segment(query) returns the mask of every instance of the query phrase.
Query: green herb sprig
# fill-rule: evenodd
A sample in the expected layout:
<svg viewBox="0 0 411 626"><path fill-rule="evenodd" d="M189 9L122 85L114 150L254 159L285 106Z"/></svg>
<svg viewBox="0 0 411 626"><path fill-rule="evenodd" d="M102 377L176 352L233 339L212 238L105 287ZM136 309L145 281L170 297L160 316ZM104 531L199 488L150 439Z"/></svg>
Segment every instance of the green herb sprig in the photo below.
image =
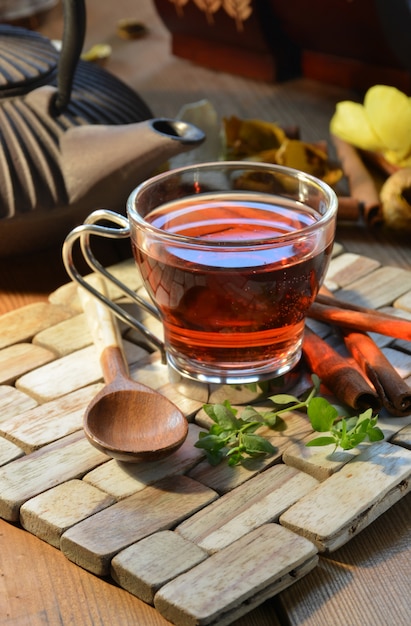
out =
<svg viewBox="0 0 411 626"><path fill-rule="evenodd" d="M222 404L206 404L203 408L213 422L208 431L201 431L195 446L205 450L207 459L212 465L216 465L226 457L230 466L240 464L248 457L256 457L275 453L276 449L267 438L255 433L262 425L274 429L279 426L279 419L282 414L294 410L305 410L314 431L327 434L310 440L306 446L323 446L331 444L344 450L353 449L366 439L372 442L381 440L384 436L377 424L378 416L373 416L372 410L368 409L357 416L341 417L339 410L326 399L318 396L320 384L319 377L312 375L313 386L303 399L289 394L277 394L269 398L276 406L275 410L260 413L254 407L248 406L243 408L241 414L227 400Z"/></svg>
<svg viewBox="0 0 411 626"><path fill-rule="evenodd" d="M275 453L276 449L266 438L255 434L256 430L264 424L267 418L272 425L275 421L272 412L260 413L250 406L244 407L241 417L237 417L238 411L227 400L222 404L207 404L202 408L214 422L208 432L204 431L199 433L199 439L194 445L205 450L208 461L213 465L217 465L223 458L227 456L229 465L235 465L244 460L247 456L251 457Z"/></svg>
<svg viewBox="0 0 411 626"><path fill-rule="evenodd" d="M351 450L367 439L371 442L381 441L385 436L377 424L378 416L373 416L372 409L368 409L356 416L344 418L340 418L337 409L329 403L324 398L318 397L313 399L308 408L308 416L314 430L318 432L327 432L328 434L323 436L317 437L309 441L305 446L324 446L332 444L344 450Z"/></svg>

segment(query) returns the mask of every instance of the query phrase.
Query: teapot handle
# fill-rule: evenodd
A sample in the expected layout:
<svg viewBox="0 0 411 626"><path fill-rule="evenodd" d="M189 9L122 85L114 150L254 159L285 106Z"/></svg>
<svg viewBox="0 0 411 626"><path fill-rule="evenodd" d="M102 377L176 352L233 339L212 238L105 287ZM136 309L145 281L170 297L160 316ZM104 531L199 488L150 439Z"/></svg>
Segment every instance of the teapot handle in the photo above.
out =
<svg viewBox="0 0 411 626"><path fill-rule="evenodd" d="M64 28L63 35L62 49L58 65L57 93L54 103L54 107L56 114L61 113L66 107L70 100L75 70L83 47L86 27L86 13L84 0L64 0L63 5Z"/></svg>

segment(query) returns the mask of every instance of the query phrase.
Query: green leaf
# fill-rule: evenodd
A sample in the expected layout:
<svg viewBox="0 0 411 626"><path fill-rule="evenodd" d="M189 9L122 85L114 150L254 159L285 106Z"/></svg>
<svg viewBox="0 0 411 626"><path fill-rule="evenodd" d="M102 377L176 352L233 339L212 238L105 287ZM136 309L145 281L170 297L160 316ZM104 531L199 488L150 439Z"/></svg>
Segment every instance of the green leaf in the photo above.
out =
<svg viewBox="0 0 411 626"><path fill-rule="evenodd" d="M370 441L373 442L380 441L384 439L384 434L382 430L377 427L373 427L368 429L367 434Z"/></svg>
<svg viewBox="0 0 411 626"><path fill-rule="evenodd" d="M215 423L213 424L212 424L209 430L209 434L212 434L218 436L225 436L223 435L225 432L219 424Z"/></svg>
<svg viewBox="0 0 411 626"><path fill-rule="evenodd" d="M295 403L299 404L300 402L298 398L292 395L286 394L278 394L271 396L269 399L275 404L281 405L285 405Z"/></svg>
<svg viewBox="0 0 411 626"><path fill-rule="evenodd" d="M315 374L314 373L311 375L311 379L313 383L314 387L316 393L318 393L320 388L321 382L320 378Z"/></svg>
<svg viewBox="0 0 411 626"><path fill-rule="evenodd" d="M217 404L213 405L204 405L204 409L208 416L220 426L225 430L229 430L236 429L239 427L238 421L236 417L236 411L230 406L226 404Z"/></svg>
<svg viewBox="0 0 411 626"><path fill-rule="evenodd" d="M194 445L195 447L210 451L210 450L223 448L225 444L220 438L214 435L210 435L205 433L200 433L199 438Z"/></svg>
<svg viewBox="0 0 411 626"><path fill-rule="evenodd" d="M358 417L353 416L355 417L348 417L341 420L336 426L340 431L345 430L343 431L348 432L354 430L355 430L358 424Z"/></svg>
<svg viewBox="0 0 411 626"><path fill-rule="evenodd" d="M245 422L243 426L241 428L241 432L253 433L254 432L260 428L264 424L261 422Z"/></svg>
<svg viewBox="0 0 411 626"><path fill-rule="evenodd" d="M238 410L233 407L232 407L229 401L225 400L221 405L221 403L211 404L205 404L204 403L203 408L207 414L211 417L213 417L215 413L216 408L220 406L224 407L235 415L236 415L237 411Z"/></svg>
<svg viewBox="0 0 411 626"><path fill-rule="evenodd" d="M334 437L330 436L321 436L323 437L318 437L313 439L306 443L306 447L324 446L332 444L336 445L336 441Z"/></svg>
<svg viewBox="0 0 411 626"><path fill-rule="evenodd" d="M272 454L272 453L276 452L276 448L270 443L268 439L254 434L244 434L242 437L242 442L245 447L245 451L250 454L251 453L268 453Z"/></svg>
<svg viewBox="0 0 411 626"><path fill-rule="evenodd" d="M219 450L211 450L206 452L206 456L207 460L211 465L215 466L219 464L225 456L224 448Z"/></svg>
<svg viewBox="0 0 411 626"><path fill-rule="evenodd" d="M244 455L241 453L239 452L229 457L228 458L228 464L229 466L233 466L237 465L243 461L244 459Z"/></svg>
<svg viewBox="0 0 411 626"><path fill-rule="evenodd" d="M356 447L361 443L363 442L366 437L366 433L359 432L359 433L354 434L341 440L339 444L342 449L346 450L350 450Z"/></svg>
<svg viewBox="0 0 411 626"><path fill-rule="evenodd" d="M359 433L364 433L365 435L370 427L370 421L367 417L367 419L363 420L360 422L358 422L355 428L355 431Z"/></svg>
<svg viewBox="0 0 411 626"><path fill-rule="evenodd" d="M247 407L244 407L241 413L241 418L244 422L249 421L255 421L262 420L262 418L261 413L257 411L254 407L250 406L245 406Z"/></svg>
<svg viewBox="0 0 411 626"><path fill-rule="evenodd" d="M307 413L314 431L323 432L330 431L334 421L338 416L338 412L325 398L319 397L315 397L310 400L307 410Z"/></svg>
<svg viewBox="0 0 411 626"><path fill-rule="evenodd" d="M268 426L272 428L277 424L279 418L276 412L268 411L263 414L263 423Z"/></svg>
<svg viewBox="0 0 411 626"><path fill-rule="evenodd" d="M359 414L357 421L358 423L362 423L364 421L370 421L372 418L372 409L370 408L366 410L363 413Z"/></svg>

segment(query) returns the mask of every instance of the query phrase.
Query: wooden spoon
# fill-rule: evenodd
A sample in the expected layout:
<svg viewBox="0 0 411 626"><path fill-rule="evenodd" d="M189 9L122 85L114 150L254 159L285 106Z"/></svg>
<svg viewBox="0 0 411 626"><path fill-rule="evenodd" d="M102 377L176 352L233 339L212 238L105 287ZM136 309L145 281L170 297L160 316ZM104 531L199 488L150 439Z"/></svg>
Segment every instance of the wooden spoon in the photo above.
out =
<svg viewBox="0 0 411 626"><path fill-rule="evenodd" d="M79 288L79 294L95 344L100 351L100 361L106 385L91 402L86 410L83 422L84 432L90 443L109 456L118 460L127 462L154 461L172 453L182 445L186 438L188 430L187 420L178 408L164 396L144 385L130 379L126 360L123 351L121 338L116 321L110 310L95 297L83 288ZM104 293L104 283L99 279L99 284L93 283L100 292Z"/></svg>

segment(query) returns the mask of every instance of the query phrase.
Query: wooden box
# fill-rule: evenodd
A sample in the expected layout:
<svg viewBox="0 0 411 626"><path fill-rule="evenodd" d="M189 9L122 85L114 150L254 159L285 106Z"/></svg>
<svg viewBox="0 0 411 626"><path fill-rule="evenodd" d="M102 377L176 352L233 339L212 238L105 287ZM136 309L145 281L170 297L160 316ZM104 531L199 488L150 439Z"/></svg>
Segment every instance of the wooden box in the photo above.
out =
<svg viewBox="0 0 411 626"><path fill-rule="evenodd" d="M154 0L158 13L172 35L172 52L177 56L188 59L203 66L260 80L279 81L297 76L303 76L347 88L364 90L376 83L393 85L406 92L411 92L411 77L398 53L395 32L391 26L387 28L379 0L310 0L251 0L216 0L206 3L195 0ZM396 25L401 21L395 12L400 8L393 6L393 19Z"/></svg>

